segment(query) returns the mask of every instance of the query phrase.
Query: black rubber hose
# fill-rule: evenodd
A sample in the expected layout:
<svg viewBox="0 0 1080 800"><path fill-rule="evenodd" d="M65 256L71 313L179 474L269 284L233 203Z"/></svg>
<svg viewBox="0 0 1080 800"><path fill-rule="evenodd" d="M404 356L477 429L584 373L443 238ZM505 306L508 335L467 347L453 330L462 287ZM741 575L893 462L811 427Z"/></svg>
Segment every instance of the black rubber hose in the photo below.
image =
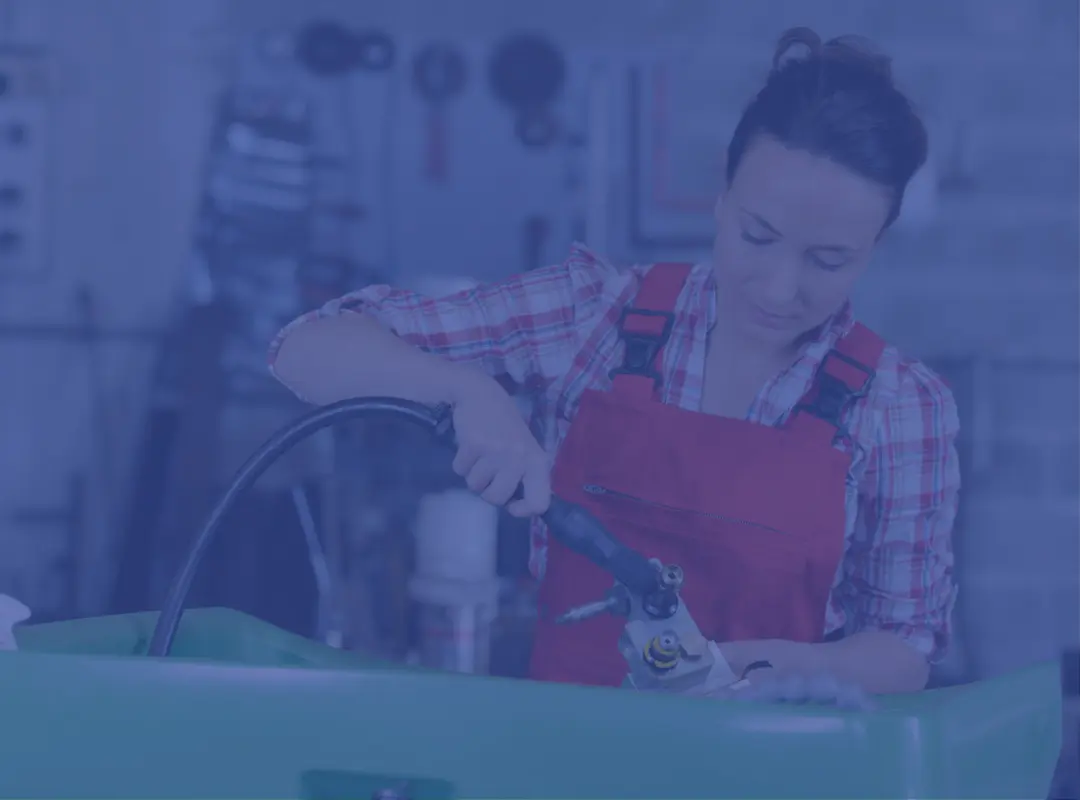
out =
<svg viewBox="0 0 1080 800"><path fill-rule="evenodd" d="M446 407L435 408L402 399L376 397L351 399L318 408L285 427L275 434L245 462L196 537L181 568L174 579L157 621L147 652L151 656L166 656L171 649L194 577L222 522L237 500L283 455L302 440L323 429L350 419L386 415L409 420L429 429L436 436L452 436L450 409Z"/></svg>
<svg viewBox="0 0 1080 800"><path fill-rule="evenodd" d="M270 466L295 445L320 430L350 419L387 416L410 421L428 429L438 439L449 445L453 443L452 414L448 406L433 407L397 398L374 397L350 399L316 409L283 428L266 442L245 462L196 537L167 595L148 646L147 655L157 657L168 656L175 638L193 580L224 519L240 496L254 485ZM634 593L645 594L654 590L657 584L658 572L644 556L618 542L593 515L583 508L553 496L548 510L543 516L553 537L607 571Z"/></svg>

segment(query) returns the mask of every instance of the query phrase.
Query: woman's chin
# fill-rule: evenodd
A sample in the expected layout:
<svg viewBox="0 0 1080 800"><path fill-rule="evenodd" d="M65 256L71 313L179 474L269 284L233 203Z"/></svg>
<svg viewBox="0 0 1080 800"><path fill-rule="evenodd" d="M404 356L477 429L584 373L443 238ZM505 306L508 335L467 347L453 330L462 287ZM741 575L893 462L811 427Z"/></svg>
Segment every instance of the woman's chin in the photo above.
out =
<svg viewBox="0 0 1080 800"><path fill-rule="evenodd" d="M771 347L785 347L794 343L800 336L800 328L796 325L781 326L773 324L763 324L760 320L747 320L741 325L743 336L748 341Z"/></svg>

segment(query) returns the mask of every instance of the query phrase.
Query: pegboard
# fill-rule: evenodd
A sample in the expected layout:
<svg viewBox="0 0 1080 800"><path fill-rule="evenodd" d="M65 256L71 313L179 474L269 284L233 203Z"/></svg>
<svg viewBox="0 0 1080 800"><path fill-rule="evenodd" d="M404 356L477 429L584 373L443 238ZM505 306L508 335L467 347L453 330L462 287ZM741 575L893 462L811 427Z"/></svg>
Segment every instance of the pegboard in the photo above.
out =
<svg viewBox="0 0 1080 800"><path fill-rule="evenodd" d="M48 263L47 206L49 150L49 63L43 51L32 48L0 48L0 278L36 276L44 272Z"/></svg>

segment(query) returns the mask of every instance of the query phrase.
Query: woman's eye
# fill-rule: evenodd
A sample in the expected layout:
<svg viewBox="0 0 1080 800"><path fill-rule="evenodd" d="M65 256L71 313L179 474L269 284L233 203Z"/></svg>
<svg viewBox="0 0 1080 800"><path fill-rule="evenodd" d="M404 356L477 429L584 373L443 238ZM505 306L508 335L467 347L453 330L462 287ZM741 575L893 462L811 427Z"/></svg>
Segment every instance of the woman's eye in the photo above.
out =
<svg viewBox="0 0 1080 800"><path fill-rule="evenodd" d="M742 232L742 239L749 243L757 245L766 245L772 243L774 239L756 237L746 232Z"/></svg>
<svg viewBox="0 0 1080 800"><path fill-rule="evenodd" d="M832 262L816 257L812 257L813 263L820 268L829 271L836 271L842 268L846 265L847 261L836 262Z"/></svg>

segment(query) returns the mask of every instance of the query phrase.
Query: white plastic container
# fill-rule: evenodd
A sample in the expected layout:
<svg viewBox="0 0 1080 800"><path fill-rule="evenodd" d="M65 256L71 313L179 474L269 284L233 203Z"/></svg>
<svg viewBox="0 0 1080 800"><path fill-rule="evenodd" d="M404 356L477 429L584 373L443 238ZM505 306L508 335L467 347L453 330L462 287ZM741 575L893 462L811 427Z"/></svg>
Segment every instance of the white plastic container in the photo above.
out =
<svg viewBox="0 0 1080 800"><path fill-rule="evenodd" d="M14 627L31 616L31 611L25 604L7 595L0 594L0 651L12 651L18 649L14 634Z"/></svg>
<svg viewBox="0 0 1080 800"><path fill-rule="evenodd" d="M419 606L420 636L420 663L426 667L466 673L484 674L489 670L492 627L498 612L500 586L497 570L498 510L468 490L451 490L424 496L415 523L416 549L416 571L410 583L410 595Z"/></svg>

